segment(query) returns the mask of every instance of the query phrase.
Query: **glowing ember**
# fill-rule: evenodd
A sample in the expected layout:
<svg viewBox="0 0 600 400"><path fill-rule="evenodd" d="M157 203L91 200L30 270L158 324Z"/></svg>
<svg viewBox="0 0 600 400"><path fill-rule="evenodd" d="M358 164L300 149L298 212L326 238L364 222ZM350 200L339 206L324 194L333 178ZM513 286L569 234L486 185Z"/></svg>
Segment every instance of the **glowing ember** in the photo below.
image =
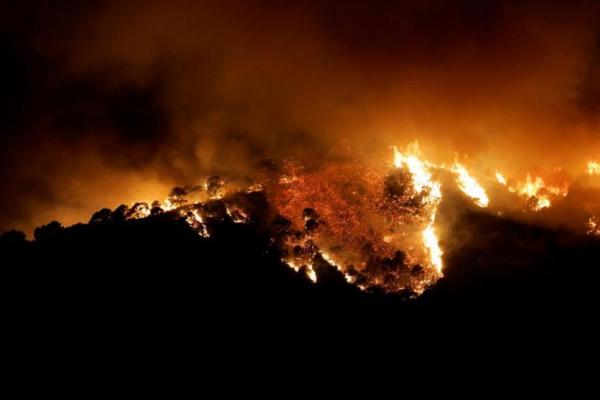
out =
<svg viewBox="0 0 600 400"><path fill-rule="evenodd" d="M132 205L126 215L126 219L140 219L148 217L151 213L151 209L149 205L148 204L143 202L139 202Z"/></svg>
<svg viewBox="0 0 600 400"><path fill-rule="evenodd" d="M265 186L270 201L280 215L274 228L275 240L283 250L283 261L295 270L302 271L313 280L315 258L320 257L343 274L345 279L363 290L377 289L386 292L407 291L414 294L422 293L428 286L442 276L442 252L434 229L437 209L442 197L440 183L433 179L430 164L419 157L418 146L413 143L404 154L395 148L394 170L365 164L355 159L331 162L309 171L291 163L284 163L282 173Z"/></svg>
<svg viewBox="0 0 600 400"><path fill-rule="evenodd" d="M226 207L226 212L233 222L237 224L242 223L244 224L249 222L250 218L249 217L244 209L234 204L228 204Z"/></svg>
<svg viewBox="0 0 600 400"><path fill-rule="evenodd" d="M344 268L335 262L335 260L325 252L320 252L321 257L329 264L334 267L340 272L344 275L345 280L349 283L353 283L355 280L355 278L344 271Z"/></svg>
<svg viewBox="0 0 600 400"><path fill-rule="evenodd" d="M456 161L452 168L452 171L457 174L457 182L461 190L470 198L474 200L476 205L480 207L487 207L489 203L489 199L485 191L473 177L469 173L467 169L462 165L457 162Z"/></svg>
<svg viewBox="0 0 600 400"><path fill-rule="evenodd" d="M254 183L256 184L253 184L246 189L246 193L251 193L262 192L264 189L263 185L259 183Z"/></svg>
<svg viewBox="0 0 600 400"><path fill-rule="evenodd" d="M595 235L600 236L600 222L596 216L595 215L590 217L587 223L587 229L586 233L591 235Z"/></svg>
<svg viewBox="0 0 600 400"><path fill-rule="evenodd" d="M207 229L203 219L198 210L194 210L189 212L186 218L186 221L190 226L193 229L202 237L208 237L210 236Z"/></svg>

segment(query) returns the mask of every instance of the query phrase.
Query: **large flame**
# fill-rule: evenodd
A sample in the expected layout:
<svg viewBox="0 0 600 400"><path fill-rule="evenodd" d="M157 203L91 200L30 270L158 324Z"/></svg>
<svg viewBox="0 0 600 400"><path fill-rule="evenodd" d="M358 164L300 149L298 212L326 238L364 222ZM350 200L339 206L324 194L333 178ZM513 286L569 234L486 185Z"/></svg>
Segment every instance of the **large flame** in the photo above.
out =
<svg viewBox="0 0 600 400"><path fill-rule="evenodd" d="M489 199L485 191L473 177L469 173L465 166L457 162L456 161L451 170L457 174L457 182L460 188L466 195L474 200L476 205L480 207L487 207L489 203Z"/></svg>
<svg viewBox="0 0 600 400"><path fill-rule="evenodd" d="M413 142L408 146L406 155L399 151L397 147L394 147L394 164L396 168L402 168L406 167L412 175L413 183L414 187L417 192L422 192L427 191L428 195L427 198L429 202L434 203L439 201L442 196L440 183L432 180L432 175L426 163L419 158L420 152L418 142Z"/></svg>
<svg viewBox="0 0 600 400"><path fill-rule="evenodd" d="M434 266L437 272L441 274L443 266L442 259L443 253L439 245L439 241L436 234L434 229L434 225L435 219L432 220L425 230L423 232L423 236L424 244L429 251L432 265Z"/></svg>
<svg viewBox="0 0 600 400"><path fill-rule="evenodd" d="M414 188L419 193L425 193L426 202L432 205L433 207L429 221L422 234L424 245L428 250L431 264L435 267L436 271L441 274L443 266L442 259L442 253L434 227L438 205L442 198L441 187L440 183L432 179L432 175L427 164L419 158L420 152L418 143L414 142L408 147L406 155L402 153L394 146L394 165L398 168L407 168L411 174Z"/></svg>

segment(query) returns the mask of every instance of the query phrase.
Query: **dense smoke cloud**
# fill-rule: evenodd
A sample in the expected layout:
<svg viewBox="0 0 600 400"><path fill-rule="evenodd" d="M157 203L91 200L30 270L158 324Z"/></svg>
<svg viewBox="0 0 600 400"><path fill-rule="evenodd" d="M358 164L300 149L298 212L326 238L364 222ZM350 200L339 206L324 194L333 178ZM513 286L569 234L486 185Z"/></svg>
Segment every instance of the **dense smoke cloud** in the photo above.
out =
<svg viewBox="0 0 600 400"><path fill-rule="evenodd" d="M3 17L0 41L8 62L2 65L0 177L4 191L0 205L0 231L14 227L27 230L57 217L66 224L87 219L91 212L104 206L163 197L173 185L196 183L201 177L218 174L246 180L256 175L267 159L294 157L310 164L333 152L348 151L365 156L390 157L389 146L418 139L429 154L445 161L463 153L484 167L519 172L562 165L574 176L583 170L587 158L600 157L597 114L600 103L600 9L595 2L408 1L404 2L306 1L291 5L266 2L201 2L145 1L48 4L42 1L14 6Z"/></svg>

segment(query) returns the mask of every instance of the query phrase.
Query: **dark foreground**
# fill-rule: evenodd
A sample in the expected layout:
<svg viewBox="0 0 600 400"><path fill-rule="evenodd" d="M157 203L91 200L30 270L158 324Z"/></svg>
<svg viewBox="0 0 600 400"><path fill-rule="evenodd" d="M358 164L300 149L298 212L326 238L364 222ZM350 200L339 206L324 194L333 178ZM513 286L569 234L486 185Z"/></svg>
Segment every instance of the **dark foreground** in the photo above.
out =
<svg viewBox="0 0 600 400"><path fill-rule="evenodd" d="M3 331L5 335L5 363L18 378L27 380L32 369L45 385L71 385L75 380L91 389L121 380L148 388L147 376L160 381L166 376L187 380L216 375L261 373L257 366L267 362L270 368L286 365L324 367L319 360L328 359L336 363L359 362L360 368L371 368L371 364L356 360L373 357L418 372L444 361L443 373L462 371L461 364L477 370L480 361L498 366L497 359L507 360L512 371L531 372L519 360L528 356L538 365L553 365L564 356L592 358L597 354L600 247L598 240L523 225L474 212L464 216L454 233L464 246L446 255L446 276L417 299L361 291L347 284L335 269L321 264L317 285L282 264L277 249L270 245L268 233L254 224L238 224L225 220L210 225L212 237L203 239L182 220L166 214L139 220L94 223L63 229L47 229L30 243L14 233L5 234L0 242L2 258L2 291L4 296ZM465 360L468 355L477 357L475 363ZM571 365L560 360L561 369Z"/></svg>
<svg viewBox="0 0 600 400"><path fill-rule="evenodd" d="M496 323L505 326L540 322L562 324L593 324L599 303L600 243L595 239L527 226L474 212L463 219L463 229L457 227L455 236L470 235L459 249L446 255L446 276L419 298L363 292L345 282L339 272L323 263L319 267L319 282L315 284L281 264L279 251L269 243L269 234L252 224L244 225L225 220L211 225L211 238L201 238L182 221L166 214L139 220L81 225L40 234L35 241L26 241L14 234L4 234L0 246L2 257L2 283L11 326L51 331L66 326L84 330L174 330L198 327L207 333L224 329L252 330L291 323L306 327L316 324L341 323L361 327L386 327L415 328L461 321L473 324Z"/></svg>

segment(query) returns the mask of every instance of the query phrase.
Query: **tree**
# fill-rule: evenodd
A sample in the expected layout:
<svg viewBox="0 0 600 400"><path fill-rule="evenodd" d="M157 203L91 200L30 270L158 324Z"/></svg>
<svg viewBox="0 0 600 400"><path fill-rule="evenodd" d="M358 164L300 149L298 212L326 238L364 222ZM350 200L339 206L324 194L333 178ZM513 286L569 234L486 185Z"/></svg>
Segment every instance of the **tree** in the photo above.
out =
<svg viewBox="0 0 600 400"><path fill-rule="evenodd" d="M34 231L34 237L35 241L40 242L48 241L55 237L65 229L58 221L52 221L52 222L37 228Z"/></svg>

